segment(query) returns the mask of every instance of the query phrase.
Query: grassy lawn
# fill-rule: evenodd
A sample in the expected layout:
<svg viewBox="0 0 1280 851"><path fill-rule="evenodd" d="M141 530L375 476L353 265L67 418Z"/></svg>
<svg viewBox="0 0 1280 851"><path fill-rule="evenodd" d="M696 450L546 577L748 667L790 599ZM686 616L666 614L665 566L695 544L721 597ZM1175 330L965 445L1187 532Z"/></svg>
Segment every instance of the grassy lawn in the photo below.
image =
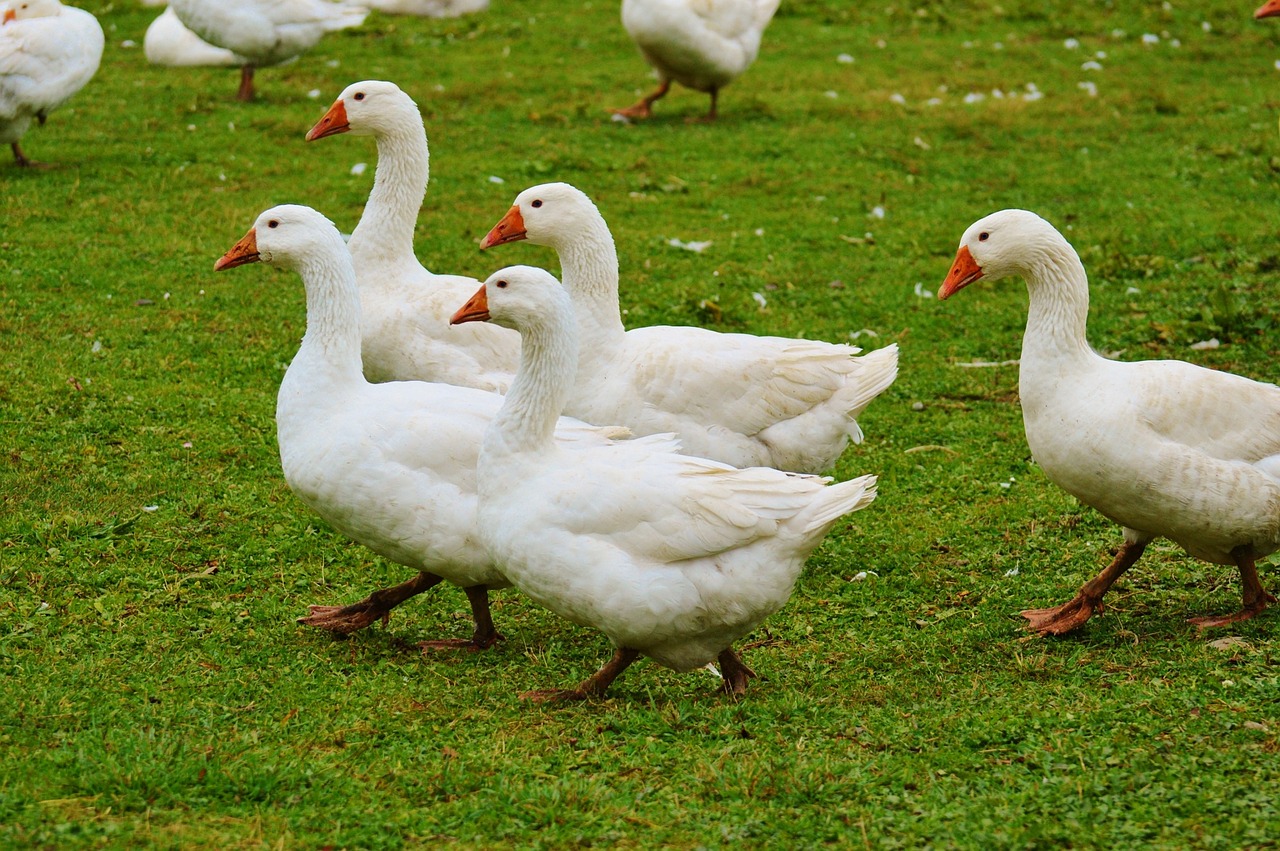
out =
<svg viewBox="0 0 1280 851"><path fill-rule="evenodd" d="M400 848L573 846L1275 848L1280 834L1280 612L1200 635L1184 619L1238 608L1238 576L1158 542L1108 598L1108 610L1065 640L1028 637L1016 612L1064 601L1108 560L1120 530L1051 485L1032 462L1022 433L1015 366L965 367L1017 358L1027 302L1021 283L977 284L944 305L932 298L969 223L1001 207L1029 207L1058 225L1081 253L1092 280L1091 342L1126 359L1177 357L1273 381L1278 371L1280 23L1251 21L1249 2L856 4L841 0L785 0L753 68L722 94L717 125L688 125L707 98L677 87L642 125L610 122L606 107L628 105L653 82L606 0L494 0L490 13L450 22L379 16L258 77L259 101L235 103L235 69L154 69L140 47L152 11L126 1L81 0L108 32L96 80L23 141L28 155L60 166L23 171L0 159L0 847ZM507 640L490 653L421 656L416 641L470 634L464 595L445 587L403 606L389 622L340 641L293 623L310 603L346 603L409 575L336 535L290 494L280 473L274 434L275 389L305 327L299 280L260 266L215 276L211 266L271 204L308 203L350 231L372 186L373 141L302 137L350 81L392 79L418 99L431 137L433 177L418 229L417 253L431 269L484 277L510 262L555 266L552 251L518 243L481 254L475 245L526 185L564 179L594 197L618 241L628 325L669 323L902 347L901 377L861 418L868 439L844 454L835 475L880 474L878 502L838 525L812 559L790 604L745 643L744 660L761 675L739 703L721 697L713 677L636 664L601 702L537 708L516 699L521 690L574 684L608 657L607 642L506 591L495 595L495 617ZM669 239L711 241L701 254L669 245ZM1268 561L1262 580L1274 593L1280 577Z"/></svg>

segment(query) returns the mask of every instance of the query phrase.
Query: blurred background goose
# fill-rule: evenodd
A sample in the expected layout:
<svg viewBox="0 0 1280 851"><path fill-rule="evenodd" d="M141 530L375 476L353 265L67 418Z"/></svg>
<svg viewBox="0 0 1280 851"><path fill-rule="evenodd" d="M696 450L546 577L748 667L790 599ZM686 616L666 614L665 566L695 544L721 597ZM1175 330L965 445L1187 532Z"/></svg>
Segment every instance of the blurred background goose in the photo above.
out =
<svg viewBox="0 0 1280 851"><path fill-rule="evenodd" d="M8 143L19 166L39 165L24 155L19 143L34 120L43 125L49 114L81 90L98 70L104 46L104 34L96 18L89 12L62 4L57 0L10 0L0 5L0 143Z"/></svg>
<svg viewBox="0 0 1280 851"><path fill-rule="evenodd" d="M622 0L622 23L648 63L654 68L660 81L659 88L630 107L613 111L617 115L629 118L649 118L653 102L667 94L672 81L710 95L710 109L703 120L711 121L717 118L718 91L747 70L756 58L764 31L777 9L780 0Z"/></svg>
<svg viewBox="0 0 1280 851"><path fill-rule="evenodd" d="M351 0L171 0L171 7L185 26L206 42L227 49L244 58L238 100L247 101L254 98L254 68L276 65L299 56L318 43L325 34L362 24L367 14L365 7Z"/></svg>
<svg viewBox="0 0 1280 851"><path fill-rule="evenodd" d="M144 37L144 54L150 64L172 67L196 66L229 67L243 66L248 60L224 48L209 44L184 25L172 8L167 8L149 25Z"/></svg>

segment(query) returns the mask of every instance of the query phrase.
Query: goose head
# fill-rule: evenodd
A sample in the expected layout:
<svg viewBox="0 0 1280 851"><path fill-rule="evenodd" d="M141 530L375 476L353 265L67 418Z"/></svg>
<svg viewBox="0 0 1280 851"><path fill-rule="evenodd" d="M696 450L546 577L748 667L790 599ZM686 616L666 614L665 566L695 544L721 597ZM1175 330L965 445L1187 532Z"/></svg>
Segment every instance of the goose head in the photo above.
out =
<svg viewBox="0 0 1280 851"><path fill-rule="evenodd" d="M945 299L972 283L984 279L994 281L1013 276L1025 277L1041 265L1047 253L1061 247L1066 242L1053 226L1036 214L1025 210L1010 209L993 213L972 224L964 233L954 262L938 293L939 299Z"/></svg>
<svg viewBox="0 0 1280 851"><path fill-rule="evenodd" d="M260 262L280 268L298 270L311 258L327 250L335 238L341 243L341 238L332 222L312 208L298 205L280 205L267 210L259 215L253 227L228 251L215 264L215 272L251 263Z"/></svg>
<svg viewBox="0 0 1280 851"><path fill-rule="evenodd" d="M59 0L15 0L2 7L3 11L0 15L0 20L4 25L12 21L59 16L62 10L62 6Z"/></svg>
<svg viewBox="0 0 1280 851"><path fill-rule="evenodd" d="M571 315L572 307L567 293L555 276L541 268L521 265L502 268L491 275L473 297L451 317L450 325L474 321L487 321L522 332L548 324L548 320Z"/></svg>
<svg viewBox="0 0 1280 851"><path fill-rule="evenodd" d="M1280 0L1268 0L1254 12L1254 18L1257 19L1280 16Z"/></svg>
<svg viewBox="0 0 1280 851"><path fill-rule="evenodd" d="M557 247L563 242L570 242L600 222L600 215L594 203L581 191L567 183L557 182L530 187L519 194L508 212L480 243L482 249L519 240L527 240L533 244Z"/></svg>
<svg viewBox="0 0 1280 851"><path fill-rule="evenodd" d="M395 84L387 81L368 80L351 84L342 92L325 114L306 134L306 140L311 141L342 133L365 136L391 133L408 123L414 132L421 133L420 114L413 100Z"/></svg>

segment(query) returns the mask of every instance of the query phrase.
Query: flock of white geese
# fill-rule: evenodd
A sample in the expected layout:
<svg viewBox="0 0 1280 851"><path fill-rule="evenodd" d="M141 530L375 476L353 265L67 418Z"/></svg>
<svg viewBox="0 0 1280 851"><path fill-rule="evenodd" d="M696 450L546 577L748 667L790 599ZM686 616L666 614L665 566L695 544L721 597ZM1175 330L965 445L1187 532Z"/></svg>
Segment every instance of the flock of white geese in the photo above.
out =
<svg viewBox="0 0 1280 851"><path fill-rule="evenodd" d="M519 241L552 247L560 258L562 281L538 267L509 265L483 281L428 271L415 256L412 237L429 176L428 144L418 107L395 83L370 80L349 85L305 136L310 141L345 134L373 136L379 155L373 190L348 242L327 218L307 207L286 204L267 210L215 266L219 270L259 262L294 271L306 287L307 331L279 389L277 423L282 468L291 490L337 530L416 574L346 606L313 606L301 623L345 634L386 619L398 604L444 581L463 588L475 618L472 637L425 642L424 647L489 648L501 637L490 615L489 590L512 586L562 617L605 633L616 652L595 674L573 688L528 692L532 700L598 697L641 654L680 672L714 664L728 693L742 694L752 673L732 645L786 603L808 555L837 520L875 500L877 479L870 474L836 484L821 475L861 433L855 418L897 378L896 344L863 354L854 346L667 326L626 329L620 319L618 258L608 226L587 194L563 182L534 186L522 191L480 244L485 249ZM1157 537L1169 538L1197 558L1239 569L1244 605L1231 615L1193 619L1202 628L1249 620L1275 600L1259 581L1255 562L1280 548L1280 387L1178 361L1119 362L1099 356L1086 341L1088 282L1078 254L1052 225L1027 210L1003 210L969 226L938 296L945 299L980 279L1024 278L1031 298L1018 384L1032 457L1051 480L1124 528L1124 539L1113 562L1061 606L1022 612L1030 628L1046 635L1071 632L1102 608L1103 595ZM243 70L241 96L252 96L252 69L295 57L332 28L363 18L364 10L342 0L174 0L165 15ZM718 54L687 31L679 15L697 17L697 0L623 0L623 20L662 81L657 91L620 114L644 118L673 79L710 94L713 119L718 90L751 63L777 0L717 4L748 37ZM91 16L53 0L7 0L0 8L0 133L22 165L21 135L61 102L48 94L20 108L8 27L38 27L55 18L100 57L103 33ZM93 75L49 50L64 100ZM235 16L251 7L275 36ZM281 9L298 11L286 36ZM1273 0L1256 15L1280 14L1280 0Z"/></svg>

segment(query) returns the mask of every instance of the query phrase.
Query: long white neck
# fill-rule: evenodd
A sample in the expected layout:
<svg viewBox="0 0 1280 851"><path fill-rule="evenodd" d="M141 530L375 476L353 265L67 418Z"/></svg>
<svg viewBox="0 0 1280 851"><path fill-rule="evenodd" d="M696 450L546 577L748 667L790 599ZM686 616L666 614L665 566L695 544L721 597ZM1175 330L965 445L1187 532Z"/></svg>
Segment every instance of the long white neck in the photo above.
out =
<svg viewBox="0 0 1280 851"><path fill-rule="evenodd" d="M303 280L306 294L307 326L300 348L289 368L286 378L291 382L302 379L312 389L318 384L363 383L361 352L361 312L352 262L335 231L332 246L326 246L326 250L309 253L297 270Z"/></svg>
<svg viewBox="0 0 1280 851"><path fill-rule="evenodd" d="M557 250L561 264L563 285L571 296L579 327L580 343L584 351L591 352L617 344L625 332L620 316L618 289L619 274L616 248L610 232L603 218L597 215L571 239L553 246Z"/></svg>
<svg viewBox="0 0 1280 851"><path fill-rule="evenodd" d="M414 109L405 111L388 130L376 135L378 158L373 188L362 216L348 243L352 255L361 263L412 258L414 230L429 178L429 151L426 137L419 113Z"/></svg>
<svg viewBox="0 0 1280 851"><path fill-rule="evenodd" d="M1036 255L1036 260L1024 272L1030 300L1028 317L1022 350L1023 367L1040 363L1098 357L1087 342L1086 329L1089 300L1087 276L1079 257L1069 244L1062 240L1046 247Z"/></svg>
<svg viewBox="0 0 1280 851"><path fill-rule="evenodd" d="M535 324L522 329L520 361L514 380L485 438L485 451L504 451L510 453L550 450L557 421L565 405L578 360L578 342L571 328L571 313L566 303L563 310L540 314Z"/></svg>

